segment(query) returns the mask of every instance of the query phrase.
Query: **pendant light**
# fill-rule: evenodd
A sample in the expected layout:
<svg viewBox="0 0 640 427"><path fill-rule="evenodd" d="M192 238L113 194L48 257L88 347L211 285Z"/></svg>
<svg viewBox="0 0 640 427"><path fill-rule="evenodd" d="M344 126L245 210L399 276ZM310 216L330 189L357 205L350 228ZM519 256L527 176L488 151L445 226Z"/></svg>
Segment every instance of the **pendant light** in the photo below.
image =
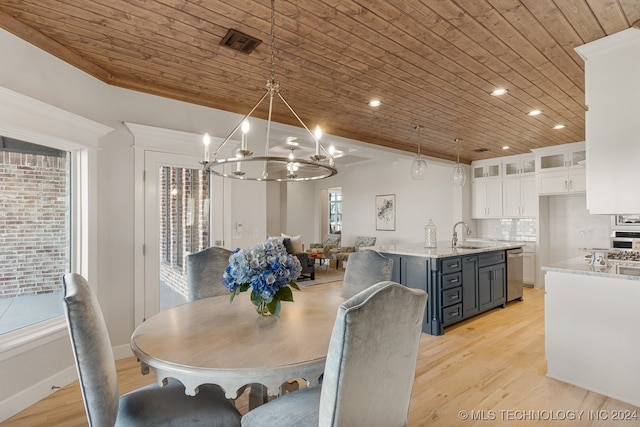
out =
<svg viewBox="0 0 640 427"><path fill-rule="evenodd" d="M463 187L466 182L466 172L463 166L460 162L459 158L460 148L460 139L456 138L455 141L457 145L457 162L453 169L453 182L454 186L458 186Z"/></svg>
<svg viewBox="0 0 640 427"><path fill-rule="evenodd" d="M424 180L426 173L427 169L427 165L426 161L422 157L420 150L421 142L420 133L421 135L422 126L415 126L418 131L418 139L419 139L418 143L417 156L413 161L411 167L411 176L413 180Z"/></svg>

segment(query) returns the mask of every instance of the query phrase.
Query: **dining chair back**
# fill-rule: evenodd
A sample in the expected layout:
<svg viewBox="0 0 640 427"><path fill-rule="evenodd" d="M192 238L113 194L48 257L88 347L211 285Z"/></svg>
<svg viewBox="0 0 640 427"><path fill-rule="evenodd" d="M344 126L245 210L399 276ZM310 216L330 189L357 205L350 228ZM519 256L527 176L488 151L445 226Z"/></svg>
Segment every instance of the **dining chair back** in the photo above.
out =
<svg viewBox="0 0 640 427"><path fill-rule="evenodd" d="M336 427L340 426L397 427L406 426L427 297L423 290L411 289L390 280L373 285L343 303L339 308L330 341L322 386L293 392L278 398L245 414L242 419L242 427L273 426L285 427L326 426Z"/></svg>
<svg viewBox="0 0 640 427"><path fill-rule="evenodd" d="M64 309L89 427L138 426L196 426L207 425L224 427L240 425L240 414L233 404L225 398L224 392L219 386L213 385L200 386L198 394L194 397L186 395L184 386L176 380L169 380L166 386L162 387L153 384L120 396L115 362L106 324L98 302L83 276L73 273L63 275L64 299Z"/></svg>
<svg viewBox="0 0 640 427"><path fill-rule="evenodd" d="M187 301L194 301L204 298L222 295L229 294L229 290L222 284L222 278L225 270L229 264L229 257L233 252L221 247L210 247L203 250L186 256L187 296Z"/></svg>
<svg viewBox="0 0 640 427"><path fill-rule="evenodd" d="M342 295L347 298L351 297L372 285L383 281L387 281L391 280L393 265L393 260L382 255L377 251L369 249L365 249L351 254L346 265L343 281L343 286Z"/></svg>

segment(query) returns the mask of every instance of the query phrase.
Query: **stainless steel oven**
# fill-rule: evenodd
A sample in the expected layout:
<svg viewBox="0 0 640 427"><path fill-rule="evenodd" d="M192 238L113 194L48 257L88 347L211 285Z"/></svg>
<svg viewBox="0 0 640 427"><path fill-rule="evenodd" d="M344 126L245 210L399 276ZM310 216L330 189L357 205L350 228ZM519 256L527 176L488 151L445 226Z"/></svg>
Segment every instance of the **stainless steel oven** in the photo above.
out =
<svg viewBox="0 0 640 427"><path fill-rule="evenodd" d="M638 231L616 230L612 230L611 241L611 249L628 250L632 250L634 246L634 241L640 240L640 228Z"/></svg>

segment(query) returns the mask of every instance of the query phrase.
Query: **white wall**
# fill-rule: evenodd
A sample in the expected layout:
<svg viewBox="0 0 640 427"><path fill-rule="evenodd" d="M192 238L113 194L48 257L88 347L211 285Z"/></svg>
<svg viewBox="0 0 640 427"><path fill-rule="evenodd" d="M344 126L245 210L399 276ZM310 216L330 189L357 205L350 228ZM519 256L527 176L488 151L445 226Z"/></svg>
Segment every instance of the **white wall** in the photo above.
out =
<svg viewBox="0 0 640 427"><path fill-rule="evenodd" d="M450 241L452 227L455 221L463 217L461 212L454 212L454 207L462 205L457 197L464 193L468 197L468 190L453 189L452 180L452 165L436 161L430 162L426 179L422 181L413 181L410 176L411 156L390 155L387 160L365 162L341 169L339 174L332 178L316 183L318 190L338 187L342 187L343 213L342 245L353 245L356 236L376 236L377 244L396 243L421 243L424 239L424 227L431 218L438 227L439 241ZM386 194L396 194L396 231L376 231L375 214L375 196ZM321 239L320 229L317 228L315 238ZM316 191L316 196L320 195L321 191ZM320 202L316 201L316 206L320 206ZM467 209L466 216L465 221L469 214ZM468 210L469 204L465 203Z"/></svg>
<svg viewBox="0 0 640 427"><path fill-rule="evenodd" d="M586 252L579 248L610 248L610 215L591 215L587 209L585 194L576 194L574 195L548 196L549 240L549 263L554 263L584 255Z"/></svg>
<svg viewBox="0 0 640 427"><path fill-rule="evenodd" d="M98 157L98 278L97 282L98 296L110 333L113 346L126 350L134 327L134 163L133 136L122 123L129 122L196 133L208 133L223 138L240 119L239 115L108 86L0 29L0 53L2 60L0 71L0 85L7 88L114 128L114 132L101 139ZM321 238L319 222L316 218L319 204L318 195L323 188L342 187L344 199L344 243L349 244L358 235L375 235L380 243L422 241L424 226L431 217L438 226L441 239L449 239L450 229L456 217L468 215L463 206L469 202L458 198L468 198L468 190L452 191L450 166L442 162L430 164L427 179L422 182L412 181L409 174L411 154L394 155L389 161L366 163L345 168L335 177L314 183L288 184L277 189L268 187L263 183L234 182L231 186L231 217L244 225L243 235L232 240L231 245L245 247L262 240L277 221L270 216L285 216L286 222L280 222L281 231L303 234L306 245ZM16 396L29 405L29 390L38 384L47 388L64 385L53 381L55 377L74 363L68 348L68 338L64 336L26 354L20 354L0 360L0 372L12 372L12 376L3 376L0 407ZM375 231L374 195L391 193L397 196L397 218L396 231ZM286 211L267 200L267 194L286 200Z"/></svg>

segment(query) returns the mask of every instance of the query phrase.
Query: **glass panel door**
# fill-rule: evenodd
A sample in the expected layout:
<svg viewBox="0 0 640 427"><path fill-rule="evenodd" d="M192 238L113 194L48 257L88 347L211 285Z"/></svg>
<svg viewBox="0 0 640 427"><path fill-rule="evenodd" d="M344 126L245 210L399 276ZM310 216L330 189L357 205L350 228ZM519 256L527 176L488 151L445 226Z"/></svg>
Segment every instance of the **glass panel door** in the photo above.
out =
<svg viewBox="0 0 640 427"><path fill-rule="evenodd" d="M185 302L187 293L186 286L185 256L189 253L196 252L209 246L210 226L210 180L208 175L203 172L197 156L180 155L147 151L145 155L144 208L144 319L160 311Z"/></svg>
<svg viewBox="0 0 640 427"><path fill-rule="evenodd" d="M209 176L200 169L181 168L170 166L160 166L159 174L161 199L160 200L160 307L161 311L176 305L186 302L187 289L184 258L187 254L197 252L209 246L209 228L210 224L209 211Z"/></svg>

